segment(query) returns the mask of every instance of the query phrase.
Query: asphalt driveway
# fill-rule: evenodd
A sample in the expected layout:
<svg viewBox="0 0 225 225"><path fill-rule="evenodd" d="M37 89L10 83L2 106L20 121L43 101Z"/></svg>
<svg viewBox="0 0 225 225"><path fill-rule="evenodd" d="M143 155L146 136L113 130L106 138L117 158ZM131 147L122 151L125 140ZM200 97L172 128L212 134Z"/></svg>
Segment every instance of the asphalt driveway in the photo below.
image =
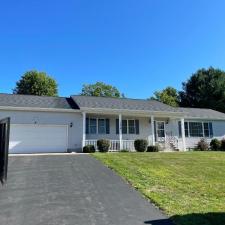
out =
<svg viewBox="0 0 225 225"><path fill-rule="evenodd" d="M118 176L112 171L101 164L100 162L88 155L56 155L54 156L11 156L9 159L9 165L8 182L6 186L0 188L0 224L5 225L137 225L141 224L164 225L168 225L172 223L157 209L146 200L136 191L127 184Z"/></svg>

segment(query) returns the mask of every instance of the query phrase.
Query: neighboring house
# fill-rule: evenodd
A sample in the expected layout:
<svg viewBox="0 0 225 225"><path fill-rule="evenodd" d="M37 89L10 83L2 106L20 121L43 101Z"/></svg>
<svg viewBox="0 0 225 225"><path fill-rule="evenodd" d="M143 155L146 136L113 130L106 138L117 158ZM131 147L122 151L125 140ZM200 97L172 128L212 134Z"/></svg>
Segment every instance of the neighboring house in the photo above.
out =
<svg viewBox="0 0 225 225"><path fill-rule="evenodd" d="M0 118L11 117L10 146L10 153L54 152L81 151L82 146L89 144L96 145L98 139L109 139L111 144L110 151L117 151L123 149L134 151L134 139L147 139L150 145L160 144L163 149L169 151L178 150L185 151L191 148L194 148L200 139L204 138L209 142L213 138L221 139L225 137L225 114L209 109L185 108L175 108L153 100L137 100L135 99L79 96L72 96L68 98L58 97L47 97L24 95L0 94Z"/></svg>

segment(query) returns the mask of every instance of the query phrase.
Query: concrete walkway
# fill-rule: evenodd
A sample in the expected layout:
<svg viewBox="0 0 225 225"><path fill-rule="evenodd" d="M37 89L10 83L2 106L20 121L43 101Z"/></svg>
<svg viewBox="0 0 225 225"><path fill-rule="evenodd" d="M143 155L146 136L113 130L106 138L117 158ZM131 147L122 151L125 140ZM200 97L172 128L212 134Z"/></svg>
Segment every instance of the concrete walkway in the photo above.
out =
<svg viewBox="0 0 225 225"><path fill-rule="evenodd" d="M9 165L8 182L6 186L0 188L0 224L5 225L105 225L138 225L142 224L163 225L171 225L172 223L162 213L146 200L136 191L127 184L118 176L112 171L101 164L100 162L88 155L71 155L55 155L23 156L19 157L13 156L9 157Z"/></svg>

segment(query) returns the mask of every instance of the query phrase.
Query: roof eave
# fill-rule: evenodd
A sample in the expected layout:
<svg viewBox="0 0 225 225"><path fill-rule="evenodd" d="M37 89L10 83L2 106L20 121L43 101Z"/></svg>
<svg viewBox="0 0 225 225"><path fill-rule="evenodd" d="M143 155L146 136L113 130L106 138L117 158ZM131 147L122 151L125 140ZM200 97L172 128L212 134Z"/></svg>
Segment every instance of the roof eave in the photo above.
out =
<svg viewBox="0 0 225 225"><path fill-rule="evenodd" d="M74 112L72 113L76 112L80 112L80 110L78 109L71 109L55 108L47 108L31 107L21 107L5 106L0 106L0 110L5 110L26 111L30 111L47 112Z"/></svg>

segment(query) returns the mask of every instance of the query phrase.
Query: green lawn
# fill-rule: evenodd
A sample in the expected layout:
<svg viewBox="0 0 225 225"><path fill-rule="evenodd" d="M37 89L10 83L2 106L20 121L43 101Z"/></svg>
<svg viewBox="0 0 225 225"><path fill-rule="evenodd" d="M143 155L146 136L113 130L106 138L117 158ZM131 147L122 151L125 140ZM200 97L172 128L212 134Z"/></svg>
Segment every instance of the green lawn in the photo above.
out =
<svg viewBox="0 0 225 225"><path fill-rule="evenodd" d="M184 153L110 153L106 154L102 153L96 153L92 155L114 170L123 177L144 195L167 213L174 220L176 224L183 225L220 225L225 224L225 152L188 152Z"/></svg>

